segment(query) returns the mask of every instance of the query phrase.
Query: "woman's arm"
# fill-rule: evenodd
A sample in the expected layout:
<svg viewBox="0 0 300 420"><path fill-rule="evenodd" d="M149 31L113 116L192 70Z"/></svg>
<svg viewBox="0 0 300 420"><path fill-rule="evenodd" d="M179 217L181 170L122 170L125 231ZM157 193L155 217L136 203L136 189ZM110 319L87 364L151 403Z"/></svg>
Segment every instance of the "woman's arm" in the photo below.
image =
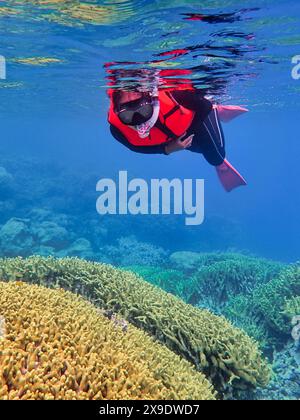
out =
<svg viewBox="0 0 300 420"><path fill-rule="evenodd" d="M119 130L115 127L111 125L110 128L111 133L116 140L132 151L137 153L146 154L166 154L165 147L165 145L145 146L135 146L131 144Z"/></svg>

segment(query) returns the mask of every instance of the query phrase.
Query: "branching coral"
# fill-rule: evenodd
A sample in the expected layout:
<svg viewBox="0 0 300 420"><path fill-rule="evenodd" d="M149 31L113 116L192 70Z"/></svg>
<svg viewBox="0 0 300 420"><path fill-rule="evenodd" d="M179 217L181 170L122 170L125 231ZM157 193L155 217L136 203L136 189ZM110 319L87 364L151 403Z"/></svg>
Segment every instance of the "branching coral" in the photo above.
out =
<svg viewBox="0 0 300 420"><path fill-rule="evenodd" d="M0 399L19 399L23 400L34 399L101 399L194 399L211 400L215 399L212 387L202 374L198 372L187 362L181 359L163 346L155 342L143 332L131 326L127 326L126 333L113 322L104 317L95 307L69 292L62 290L53 290L20 282L0 283L0 314L6 321L6 333L0 341Z"/></svg>
<svg viewBox="0 0 300 420"><path fill-rule="evenodd" d="M259 288L255 291L254 296L255 303L259 310L263 315L270 327L276 332L287 334L290 334L290 323L285 313L284 312L286 301L300 295L300 264L297 264L285 270L281 274L266 285Z"/></svg>
<svg viewBox="0 0 300 420"><path fill-rule="evenodd" d="M100 307L117 313L130 322L149 333L171 349L191 362L208 376L220 391L228 384L236 388L242 388L266 385L269 379L269 368L263 359L256 343L251 340L245 333L235 328L223 318L216 316L205 310L197 309L145 282L132 273L122 271L106 265L75 259L68 259L58 260L51 258L32 257L28 259L6 259L0 260L0 277L4 280L16 280L21 279L28 282L57 287L76 291L90 298Z"/></svg>
<svg viewBox="0 0 300 420"><path fill-rule="evenodd" d="M179 297L187 303L193 304L197 304L200 298L200 295L198 291L198 284L195 278L186 276L184 272L178 270L168 269L161 267L139 266L132 266L124 269L131 271L142 277L144 279L152 284L161 288L167 292Z"/></svg>
<svg viewBox="0 0 300 420"><path fill-rule="evenodd" d="M188 275L194 279L193 284L197 285L197 291L202 301L206 302L210 302L213 309L218 310L232 298L240 294L248 294L252 292L256 286L265 284L277 275L284 266L280 263L256 258L234 253L203 253L203 254L183 252L179 252L172 255L170 260L179 270L179 266Z"/></svg>
<svg viewBox="0 0 300 420"><path fill-rule="evenodd" d="M300 296L298 296L291 299L290 299L285 302L284 313L289 319L293 319L295 317L300 317Z"/></svg>
<svg viewBox="0 0 300 420"><path fill-rule="evenodd" d="M242 294L249 294L257 285L266 283L274 273L278 273L281 265L263 260L241 256L239 258L227 259L223 261L219 261L199 269L197 273L199 292L202 297L212 297L216 306L223 306L228 300L237 295Z"/></svg>
<svg viewBox="0 0 300 420"><path fill-rule="evenodd" d="M265 322L262 316L259 316L259 314L251 296L238 295L238 296L232 298L224 308L223 313L225 317L229 319L238 327L244 330L249 336L253 338L258 342L261 349L265 350L269 350L274 343L271 336L270 337L269 332Z"/></svg>
<svg viewBox="0 0 300 420"><path fill-rule="evenodd" d="M185 301L192 304L211 308L219 314L224 305L232 298L241 294L249 294L259 284L265 284L282 269L283 265L279 263L232 253L227 254L217 253L206 253L202 254L186 252L179 252L171 255L170 262L175 264L175 269L171 268L167 269L156 265L153 267L133 266L128 268L138 274L153 284L157 285L166 291L176 295Z"/></svg>
<svg viewBox="0 0 300 420"><path fill-rule="evenodd" d="M224 308L223 312L234 324L243 329L251 336L260 342L260 347L267 351L272 351L281 348L290 335L291 327L291 318L296 315L298 310L300 314L299 294L300 287L299 264L284 269L272 279L265 284L259 284L251 293L239 295L230 299Z"/></svg>
<svg viewBox="0 0 300 420"><path fill-rule="evenodd" d="M128 237L123 237L119 238L117 242L117 246L107 246L103 248L103 251L108 258L116 265L125 266L138 265L155 266L153 267L162 266L167 257L167 252L163 248L157 247L149 243L144 243L137 240L135 236L130 236Z"/></svg>

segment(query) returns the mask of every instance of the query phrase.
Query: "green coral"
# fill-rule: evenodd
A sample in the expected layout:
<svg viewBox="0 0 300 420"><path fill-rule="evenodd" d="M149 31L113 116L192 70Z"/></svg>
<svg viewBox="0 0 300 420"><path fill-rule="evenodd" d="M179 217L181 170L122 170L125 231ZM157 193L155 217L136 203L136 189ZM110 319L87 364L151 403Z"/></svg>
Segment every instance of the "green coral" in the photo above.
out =
<svg viewBox="0 0 300 420"><path fill-rule="evenodd" d="M286 316L291 320L295 317L300 317L300 296L296 296L298 297L293 297L293 298L286 301L283 313Z"/></svg>
<svg viewBox="0 0 300 420"><path fill-rule="evenodd" d="M234 261L239 262L243 262L246 266L249 264L254 264L258 267L261 272L261 276L267 275L269 276L273 272L278 272L278 269L282 268L283 264L242 254L233 252L223 253L219 252L211 253L178 252L177 252L171 255L170 260L173 266L173 267L180 268L185 271L189 271L193 273L197 272L200 269L211 266L217 263L233 262Z"/></svg>
<svg viewBox="0 0 300 420"><path fill-rule="evenodd" d="M182 271L174 269L166 269L162 267L137 266L124 267L125 270L133 272L140 276L147 281L154 285L159 287L167 292L179 297L186 302L191 304L195 304L199 302L200 296L198 290L198 283L196 278L187 275Z"/></svg>
<svg viewBox="0 0 300 420"><path fill-rule="evenodd" d="M273 349L281 347L285 342L291 331L291 317L300 315L300 307L298 315L297 313L300 291L300 265L296 264L283 270L276 276L265 284L259 284L249 295L239 295L230 299L224 308L223 314L232 321L235 325L244 330L252 337L259 341L262 349L269 352Z"/></svg>
<svg viewBox="0 0 300 420"><path fill-rule="evenodd" d="M222 312L223 306L232 298L240 294L249 294L259 284L265 284L279 272L283 266L281 263L245 256L241 254L230 253L226 254L218 253L205 253L180 252L172 254L170 260L171 264L171 268L157 267L131 266L127 268L136 273L151 283L158 286L164 290L177 296L189 303L203 307L208 307L218 313Z"/></svg>
<svg viewBox="0 0 300 420"><path fill-rule="evenodd" d="M262 314L271 329L278 333L290 334L290 324L284 312L286 301L300 295L300 264L297 264L281 272L279 276L272 280L267 285L259 287L255 292L254 297L255 303L258 309Z"/></svg>
<svg viewBox="0 0 300 420"><path fill-rule="evenodd" d="M190 284L192 285L194 295L199 296L198 305L211 308L214 312L221 313L225 305L234 297L241 294L248 295L259 285L265 284L277 275L283 269L283 264L263 259L251 257L236 253L205 253L201 254L186 252L180 252L172 255L170 261L177 268L182 267L185 275L190 277Z"/></svg>
<svg viewBox="0 0 300 420"><path fill-rule="evenodd" d="M132 273L118 270L111 266L70 258L59 260L52 258L32 257L27 259L18 258L0 260L0 278L5 281L22 279L27 282L48 286L59 287L77 292L88 297L98 306L105 310L110 310L117 313L136 326L143 329L175 352L194 364L198 370L203 371L221 393L230 384L232 388L250 388L258 386L264 386L268 383L270 374L269 368L262 356L256 343L240 330L233 327L225 318L214 315L208 311L195 308L147 283Z"/></svg>
<svg viewBox="0 0 300 420"><path fill-rule="evenodd" d="M252 297L250 296L238 295L240 296L233 297L224 308L223 313L225 317L231 320L235 326L242 329L251 337L257 341L261 349L267 352L274 343L274 342L271 336L270 336L268 328L263 318L259 314L256 307Z"/></svg>

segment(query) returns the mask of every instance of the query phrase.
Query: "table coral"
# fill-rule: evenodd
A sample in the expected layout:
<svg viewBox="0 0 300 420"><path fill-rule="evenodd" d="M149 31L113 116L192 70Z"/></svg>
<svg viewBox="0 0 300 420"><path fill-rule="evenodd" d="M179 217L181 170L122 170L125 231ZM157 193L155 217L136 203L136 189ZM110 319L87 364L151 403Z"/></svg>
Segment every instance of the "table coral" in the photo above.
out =
<svg viewBox="0 0 300 420"><path fill-rule="evenodd" d="M138 399L189 399L212 400L216 398L210 383L188 363L163 346L155 342L143 332L130 325L127 326L126 333L113 322L104 317L97 309L83 299L61 289L55 290L20 282L0 283L0 320L5 318L5 333L0 341L0 399L19 400L42 400L65 399L69 400Z"/></svg>
<svg viewBox="0 0 300 420"><path fill-rule="evenodd" d="M249 388L267 385L269 378L269 368L262 357L257 344L239 329L233 327L225 318L216 316L205 310L201 310L186 304L179 299L147 283L132 273L118 270L111 266L72 258L58 260L51 258L32 257L28 259L6 259L0 260L0 278L4 280L22 280L48 286L58 286L65 289L74 290L88 297L100 308L118 313L123 318L149 333L176 353L193 363L197 369L203 371L211 380L221 393L229 386L235 388Z"/></svg>

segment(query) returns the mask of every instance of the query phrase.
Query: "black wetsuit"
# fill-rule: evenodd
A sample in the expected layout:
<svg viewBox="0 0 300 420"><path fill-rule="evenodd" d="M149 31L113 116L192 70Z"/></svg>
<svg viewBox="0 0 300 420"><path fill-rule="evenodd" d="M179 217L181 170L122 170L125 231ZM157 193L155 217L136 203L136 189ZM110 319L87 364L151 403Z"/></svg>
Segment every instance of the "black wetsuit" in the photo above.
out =
<svg viewBox="0 0 300 420"><path fill-rule="evenodd" d="M195 91L190 91L173 91L172 94L175 100L181 105L196 112L193 122L187 133L186 137L195 134L192 145L188 150L189 151L202 154L209 163L214 166L218 166L222 164L225 158L225 144L224 135L218 115L217 110L213 109L211 102L203 97L202 93ZM111 132L115 139L134 152L146 154L165 154L165 148L166 144L151 146L133 146L118 129L111 125Z"/></svg>

